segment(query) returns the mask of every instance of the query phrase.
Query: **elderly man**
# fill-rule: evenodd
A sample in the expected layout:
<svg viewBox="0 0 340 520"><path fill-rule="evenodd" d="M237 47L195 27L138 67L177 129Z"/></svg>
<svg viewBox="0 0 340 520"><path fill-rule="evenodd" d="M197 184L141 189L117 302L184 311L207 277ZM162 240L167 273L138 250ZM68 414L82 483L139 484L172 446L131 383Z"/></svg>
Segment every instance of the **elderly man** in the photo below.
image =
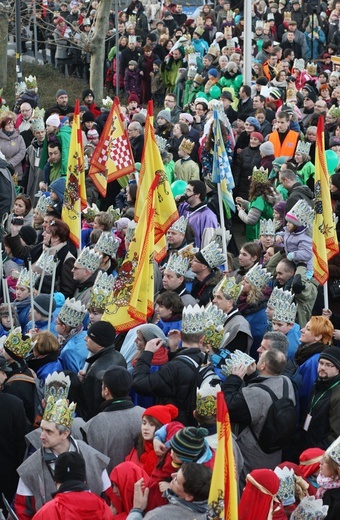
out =
<svg viewBox="0 0 340 520"><path fill-rule="evenodd" d="M141 162L144 143L143 127L140 123L136 121L132 121L129 125L127 130L135 162Z"/></svg>

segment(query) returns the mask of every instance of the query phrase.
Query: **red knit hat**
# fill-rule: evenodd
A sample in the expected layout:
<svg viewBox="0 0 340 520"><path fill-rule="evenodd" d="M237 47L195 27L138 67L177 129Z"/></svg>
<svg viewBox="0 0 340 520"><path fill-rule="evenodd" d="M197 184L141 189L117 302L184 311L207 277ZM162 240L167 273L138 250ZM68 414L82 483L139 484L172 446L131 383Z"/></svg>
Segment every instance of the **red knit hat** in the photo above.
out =
<svg viewBox="0 0 340 520"><path fill-rule="evenodd" d="M143 414L143 416L150 416L154 418L164 425L169 423L178 416L178 408L171 404L166 405L157 405L147 408Z"/></svg>
<svg viewBox="0 0 340 520"><path fill-rule="evenodd" d="M259 140L261 144L262 142L263 144L264 139L263 135L259 132L252 132L250 135L250 137L253 137Z"/></svg>

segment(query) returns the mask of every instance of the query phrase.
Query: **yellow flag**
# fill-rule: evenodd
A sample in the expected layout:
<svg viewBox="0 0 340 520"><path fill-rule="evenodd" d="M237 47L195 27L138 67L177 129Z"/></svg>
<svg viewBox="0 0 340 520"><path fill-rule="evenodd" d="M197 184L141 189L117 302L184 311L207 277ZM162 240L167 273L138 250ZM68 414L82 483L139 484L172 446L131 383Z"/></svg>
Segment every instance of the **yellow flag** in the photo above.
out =
<svg viewBox="0 0 340 520"><path fill-rule="evenodd" d="M82 209L86 208L87 204L85 180L84 157L81 126L80 127L79 100L76 100L71 136L67 170L66 183L62 213L62 220L67 223L70 229L70 238L78 249L81 245L81 213Z"/></svg>

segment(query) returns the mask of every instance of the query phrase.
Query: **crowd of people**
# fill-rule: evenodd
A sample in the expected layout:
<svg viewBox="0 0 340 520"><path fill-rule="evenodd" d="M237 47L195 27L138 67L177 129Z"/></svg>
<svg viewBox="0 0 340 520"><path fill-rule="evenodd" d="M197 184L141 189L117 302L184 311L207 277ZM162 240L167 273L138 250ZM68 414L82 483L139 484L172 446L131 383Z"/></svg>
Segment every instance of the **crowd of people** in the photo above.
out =
<svg viewBox="0 0 340 520"><path fill-rule="evenodd" d="M0 505L5 516L12 507L19 520L33 518L216 519L230 497L208 500L217 446L217 395L222 392L229 412L238 491L239 519L338 519L340 510L340 253L329 259L328 308L324 304L324 289L314 277L312 231L317 186L314 179L317 125L321 115L325 118L324 135L335 231L339 234L340 192L340 60L338 56L340 1L329 2L306 12L297 0L252 3L253 47L252 85L243 84L243 7L227 0L204 6L195 20L187 17L181 4L136 1L119 13L120 49L108 46L106 79L114 87L117 65L122 83L121 110L136 167L135 173L108 184L107 196L103 199L88 174L92 156L101 140L113 100L97 101L91 87L79 94L88 206L82 213L81 249L74 248L68 224L62 218L74 107L65 88L57 89L55 105L41 108L37 78L30 76L18 87L14 109L3 104L0 116L0 218L1 222L0 409L4 418L0 425ZM144 323L118 334L105 313L115 284L123 280L124 261L135 238L135 207L144 145L145 105L151 98L158 107L154 130L165 173L178 209L178 218L166 232L167 255L153 266L154 314ZM53 22L70 50L69 26L86 36L96 25L96 1L87 6L74 1L53 6ZM214 115L218 120L234 183L235 212L226 204L220 205L214 176ZM56 65L64 72L70 63L57 52ZM228 237L226 257L222 241Z"/></svg>

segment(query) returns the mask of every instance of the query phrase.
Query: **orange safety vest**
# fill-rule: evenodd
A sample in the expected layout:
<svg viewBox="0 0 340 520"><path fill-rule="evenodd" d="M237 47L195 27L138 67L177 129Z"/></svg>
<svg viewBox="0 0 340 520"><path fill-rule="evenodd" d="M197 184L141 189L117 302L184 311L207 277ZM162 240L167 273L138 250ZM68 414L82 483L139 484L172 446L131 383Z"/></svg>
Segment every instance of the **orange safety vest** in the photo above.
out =
<svg viewBox="0 0 340 520"><path fill-rule="evenodd" d="M274 153L275 159L282 156L289 157L293 157L299 137L299 133L292 130L290 130L286 136L282 144L279 137L278 131L272 132L269 136L269 141L273 143L274 149Z"/></svg>

